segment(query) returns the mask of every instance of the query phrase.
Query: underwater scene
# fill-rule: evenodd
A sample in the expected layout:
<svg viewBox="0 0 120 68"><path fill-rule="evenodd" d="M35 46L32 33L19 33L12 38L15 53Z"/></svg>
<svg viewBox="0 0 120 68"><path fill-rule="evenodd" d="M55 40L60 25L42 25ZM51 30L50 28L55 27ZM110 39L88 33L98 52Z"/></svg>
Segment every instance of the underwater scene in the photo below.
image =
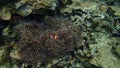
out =
<svg viewBox="0 0 120 68"><path fill-rule="evenodd" d="M120 68L120 0L0 0L0 68Z"/></svg>

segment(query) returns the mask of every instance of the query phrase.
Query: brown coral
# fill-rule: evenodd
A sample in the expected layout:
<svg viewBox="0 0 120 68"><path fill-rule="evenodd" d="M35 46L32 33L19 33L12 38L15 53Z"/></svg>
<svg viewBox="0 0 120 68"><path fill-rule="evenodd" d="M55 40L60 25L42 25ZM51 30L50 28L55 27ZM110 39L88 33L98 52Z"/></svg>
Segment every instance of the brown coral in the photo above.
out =
<svg viewBox="0 0 120 68"><path fill-rule="evenodd" d="M59 58L64 56L70 54L69 52L73 50L75 49L73 48L78 48L81 42L81 33L78 28L74 26L72 22L71 22L66 19L59 17L47 17L47 18L45 22L46 23L40 23L34 22L24 23L18 24L15 28L15 30L18 36L18 42L17 40L18 46L18 55L20 59L21 60L28 64L31 64L36 63L40 61L47 61L55 58Z"/></svg>

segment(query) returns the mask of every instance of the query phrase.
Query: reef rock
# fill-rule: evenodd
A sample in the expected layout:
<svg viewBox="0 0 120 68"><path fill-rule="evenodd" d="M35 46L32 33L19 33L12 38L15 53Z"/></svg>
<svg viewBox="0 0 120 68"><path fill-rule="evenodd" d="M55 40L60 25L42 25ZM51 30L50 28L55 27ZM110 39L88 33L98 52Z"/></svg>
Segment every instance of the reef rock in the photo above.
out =
<svg viewBox="0 0 120 68"><path fill-rule="evenodd" d="M120 64L120 61L117 55L114 55L116 54L111 51L113 51L113 47L116 46L120 45L119 42L120 39L118 38L119 39L114 38L110 38L112 39L108 38L108 35L103 35L105 34L100 33L97 39L97 35L96 38L96 42L98 43L94 44L90 44L90 47L92 55L94 55L93 59L90 60L91 64L95 64L97 66L104 68L119 68L120 67L119 62Z"/></svg>
<svg viewBox="0 0 120 68"><path fill-rule="evenodd" d="M43 9L41 8L48 9L55 10L56 6L56 2L58 1L54 0L23 0L9 1L9 4L8 1L9 0L5 1L2 0L0 4L1 5L0 8L0 19L6 20L10 20L11 19L11 15L14 14L18 14L22 16L26 16L30 14L35 12L37 10ZM41 13L40 11L39 13Z"/></svg>

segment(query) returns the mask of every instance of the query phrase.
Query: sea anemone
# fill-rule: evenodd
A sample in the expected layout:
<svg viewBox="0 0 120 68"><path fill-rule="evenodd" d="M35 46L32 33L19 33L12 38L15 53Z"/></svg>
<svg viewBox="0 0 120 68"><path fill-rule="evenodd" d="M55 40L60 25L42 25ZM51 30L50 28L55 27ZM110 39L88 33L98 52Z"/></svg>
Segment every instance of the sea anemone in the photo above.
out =
<svg viewBox="0 0 120 68"><path fill-rule="evenodd" d="M81 44L82 37L81 36L81 32L79 28L74 26L72 22L65 18L59 17L53 17L49 16L45 19L44 23L34 22L36 21L21 23L19 24L14 28L17 35L17 41L16 41L18 45L17 48L18 49L17 54L19 57L19 59L25 63L29 64L33 64L38 62L41 61L46 62L44 61L49 61L55 58L60 58L66 55L69 55L70 53L70 51L72 51L80 46Z"/></svg>

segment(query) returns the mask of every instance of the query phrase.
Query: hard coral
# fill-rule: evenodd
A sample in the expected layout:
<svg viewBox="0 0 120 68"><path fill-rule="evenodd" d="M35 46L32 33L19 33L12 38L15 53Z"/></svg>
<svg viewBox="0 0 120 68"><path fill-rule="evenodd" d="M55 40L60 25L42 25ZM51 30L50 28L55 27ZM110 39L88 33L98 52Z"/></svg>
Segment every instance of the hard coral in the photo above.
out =
<svg viewBox="0 0 120 68"><path fill-rule="evenodd" d="M51 60L55 58L60 58L66 55L68 55L71 53L68 53L76 48L78 48L81 43L81 31L79 31L79 29L73 25L74 24L66 19L59 17L50 17L49 15L45 21L45 23L39 23L35 22L23 23L18 24L15 28L16 32L18 36L18 42L17 40L18 46L18 51L17 53L20 59L21 60L26 63L29 64L38 63L36 62L42 61L46 61Z"/></svg>

